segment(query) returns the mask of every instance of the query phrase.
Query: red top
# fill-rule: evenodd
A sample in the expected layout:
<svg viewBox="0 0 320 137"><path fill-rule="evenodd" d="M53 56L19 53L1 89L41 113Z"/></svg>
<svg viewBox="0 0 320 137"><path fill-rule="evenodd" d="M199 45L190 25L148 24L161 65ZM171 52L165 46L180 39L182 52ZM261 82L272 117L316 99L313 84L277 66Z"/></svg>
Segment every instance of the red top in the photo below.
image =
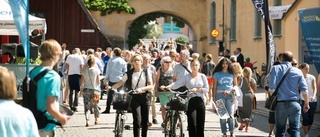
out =
<svg viewBox="0 0 320 137"><path fill-rule="evenodd" d="M246 67L252 68L250 69L253 70L253 64L251 62L247 62L243 65Z"/></svg>

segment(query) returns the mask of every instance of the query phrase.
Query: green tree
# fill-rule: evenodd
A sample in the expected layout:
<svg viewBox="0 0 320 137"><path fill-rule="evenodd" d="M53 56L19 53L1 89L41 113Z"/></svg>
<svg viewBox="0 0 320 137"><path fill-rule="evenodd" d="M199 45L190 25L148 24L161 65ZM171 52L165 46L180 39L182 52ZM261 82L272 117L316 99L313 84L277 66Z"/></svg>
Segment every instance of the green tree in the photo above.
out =
<svg viewBox="0 0 320 137"><path fill-rule="evenodd" d="M163 31L161 25L157 24L156 21L151 21L146 25L145 26L145 27L147 31L146 38L148 39L152 39L154 37L159 38L163 33Z"/></svg>

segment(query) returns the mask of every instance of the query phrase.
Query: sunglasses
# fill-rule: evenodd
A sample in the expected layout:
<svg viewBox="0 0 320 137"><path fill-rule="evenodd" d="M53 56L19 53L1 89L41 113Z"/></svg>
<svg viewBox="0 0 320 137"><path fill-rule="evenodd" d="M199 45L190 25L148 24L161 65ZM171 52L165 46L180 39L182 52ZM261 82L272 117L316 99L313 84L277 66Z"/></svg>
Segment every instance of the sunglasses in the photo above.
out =
<svg viewBox="0 0 320 137"><path fill-rule="evenodd" d="M166 61L163 63L171 63L171 61Z"/></svg>
<svg viewBox="0 0 320 137"><path fill-rule="evenodd" d="M298 64L296 63L292 63L292 66L296 66Z"/></svg>

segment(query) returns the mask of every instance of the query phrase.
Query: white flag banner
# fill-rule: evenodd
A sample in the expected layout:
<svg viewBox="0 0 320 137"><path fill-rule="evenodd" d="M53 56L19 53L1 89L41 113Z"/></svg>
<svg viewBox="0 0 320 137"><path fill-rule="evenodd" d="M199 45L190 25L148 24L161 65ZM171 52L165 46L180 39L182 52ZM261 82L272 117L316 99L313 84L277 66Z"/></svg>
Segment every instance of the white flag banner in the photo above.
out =
<svg viewBox="0 0 320 137"><path fill-rule="evenodd" d="M287 5L283 6L275 6L269 7L269 13L270 19L282 19L283 16L288 10L291 6L292 5Z"/></svg>

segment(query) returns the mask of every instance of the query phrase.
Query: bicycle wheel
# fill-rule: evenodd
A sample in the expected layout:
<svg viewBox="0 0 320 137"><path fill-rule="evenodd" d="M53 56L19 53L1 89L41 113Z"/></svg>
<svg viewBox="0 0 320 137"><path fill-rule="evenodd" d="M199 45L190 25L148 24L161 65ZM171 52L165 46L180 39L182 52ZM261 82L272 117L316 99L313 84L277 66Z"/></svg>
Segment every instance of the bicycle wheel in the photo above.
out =
<svg viewBox="0 0 320 137"><path fill-rule="evenodd" d="M174 116L174 120L173 125L176 127L174 128L173 129L173 137L184 137L183 127L183 123L180 115L178 112L175 112Z"/></svg>
<svg viewBox="0 0 320 137"><path fill-rule="evenodd" d="M115 122L115 128L114 133L115 131L115 137L121 137L121 113L117 113L117 114Z"/></svg>
<svg viewBox="0 0 320 137"><path fill-rule="evenodd" d="M120 122L120 127L119 132L120 130L119 134L120 132L120 136L122 136L124 129L124 119L122 117L123 113L121 113L120 117L120 121L119 124Z"/></svg>
<svg viewBox="0 0 320 137"><path fill-rule="evenodd" d="M264 88L265 83L265 79L266 75L264 72L261 76L260 81L260 86Z"/></svg>
<svg viewBox="0 0 320 137"><path fill-rule="evenodd" d="M164 137L171 137L170 134L170 130L171 128L170 123L170 119L169 121L170 117L170 113L169 115L170 112L167 112L165 116L165 119L161 126L165 129L163 129Z"/></svg>

